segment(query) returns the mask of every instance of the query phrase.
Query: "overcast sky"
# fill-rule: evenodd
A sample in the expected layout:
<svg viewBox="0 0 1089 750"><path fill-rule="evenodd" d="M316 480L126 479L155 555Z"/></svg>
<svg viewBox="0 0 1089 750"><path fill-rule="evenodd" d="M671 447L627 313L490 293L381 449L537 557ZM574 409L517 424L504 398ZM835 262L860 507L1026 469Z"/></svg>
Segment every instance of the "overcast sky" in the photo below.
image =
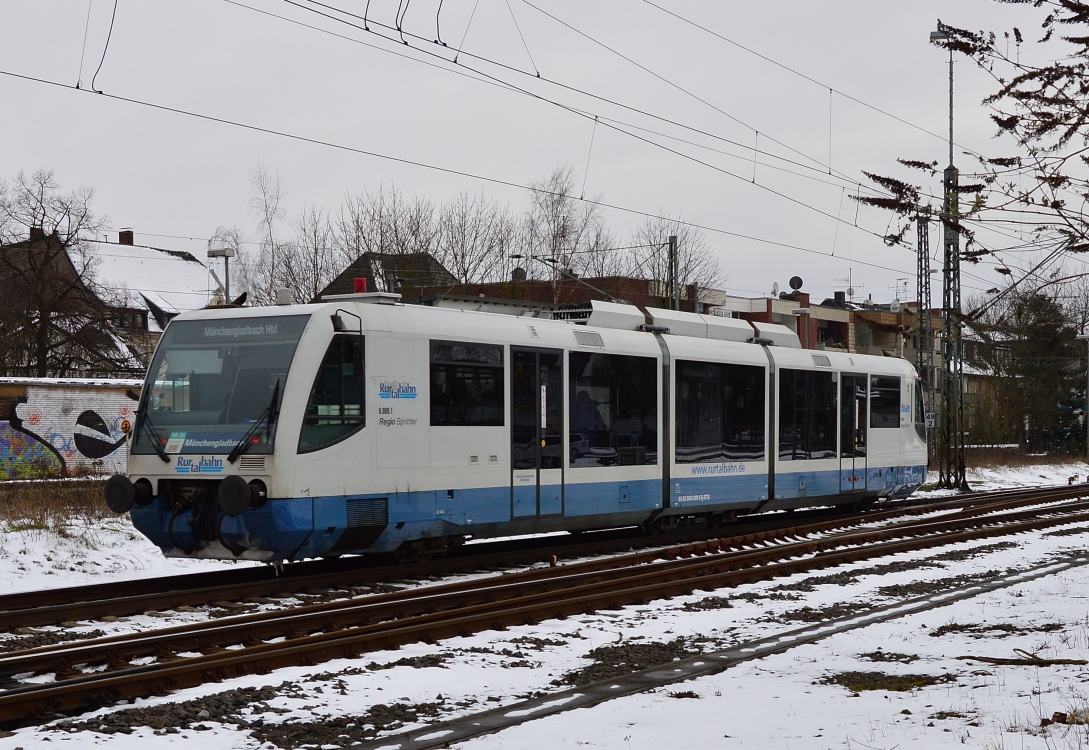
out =
<svg viewBox="0 0 1089 750"><path fill-rule="evenodd" d="M523 187L568 164L576 172L579 191L610 204L604 216L621 242L642 219L638 212L669 214L702 225L734 291L760 294L798 274L814 298L830 296L850 272L859 295L889 301L900 278L914 300L914 251L884 246L890 216L850 200L864 170L916 177L895 166L895 157L947 161L944 141L851 101L827 86L944 137L947 126L947 55L927 42L939 16L950 25L999 30L1018 24L1030 39L1038 37L1039 11L982 0L915 0L908 2L777 0L770 2L655 0L657 4L820 82L814 83L666 14L643 0L442 0L387 0L370 0L369 18L392 28L400 6L407 45L393 31L374 24L373 34L329 18L317 2L270 0L120 0L104 60L114 0L0 0L0 70L87 89L102 59L94 86L105 93L474 175L464 176L197 118L89 93L0 75L0 178L48 167L65 187L93 186L96 210L109 216L111 229L133 226L138 243L204 252L204 242L220 225L257 225L247 208L252 170L261 162L288 187L288 214L313 204L335 211L346 194L388 185L442 202L462 191L484 194L521 212L528 199ZM966 62L956 63L956 143L994 154L993 127L980 103L993 81ZM997 284L999 277L985 265L966 268L965 297ZM327 0L326 5L363 15L367 0ZM1006 258L1021 268L1033 259L1022 251ZM980 235L993 245L1019 244L1017 239ZM459 66L441 60L460 46ZM537 96L504 88L487 75ZM443 51L432 42L438 34L450 47Z"/></svg>

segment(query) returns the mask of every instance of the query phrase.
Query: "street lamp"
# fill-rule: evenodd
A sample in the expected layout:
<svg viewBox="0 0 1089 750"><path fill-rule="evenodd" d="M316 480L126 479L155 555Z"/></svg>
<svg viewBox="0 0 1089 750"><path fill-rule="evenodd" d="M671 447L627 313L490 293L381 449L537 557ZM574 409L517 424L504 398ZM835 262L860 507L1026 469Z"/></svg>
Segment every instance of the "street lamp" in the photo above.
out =
<svg viewBox="0 0 1089 750"><path fill-rule="evenodd" d="M953 166L953 51L950 46L949 53L949 165ZM950 40L949 35L939 20L938 30L930 32L930 42L941 42Z"/></svg>
<svg viewBox="0 0 1089 750"><path fill-rule="evenodd" d="M229 247L212 249L210 246L207 252L207 258L223 258L224 264L224 294L226 302L230 303L229 259L236 256L236 249Z"/></svg>

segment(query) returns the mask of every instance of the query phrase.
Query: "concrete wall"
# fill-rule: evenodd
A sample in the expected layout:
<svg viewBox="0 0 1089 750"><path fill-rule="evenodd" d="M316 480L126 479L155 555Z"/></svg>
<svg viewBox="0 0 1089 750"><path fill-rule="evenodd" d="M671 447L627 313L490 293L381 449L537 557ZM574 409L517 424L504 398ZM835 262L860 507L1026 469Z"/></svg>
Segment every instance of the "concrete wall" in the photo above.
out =
<svg viewBox="0 0 1089 750"><path fill-rule="evenodd" d="M0 383L0 480L99 473L108 474L126 471L127 453L125 425L131 426L138 403L130 396L138 394L142 382L130 380L1 378Z"/></svg>

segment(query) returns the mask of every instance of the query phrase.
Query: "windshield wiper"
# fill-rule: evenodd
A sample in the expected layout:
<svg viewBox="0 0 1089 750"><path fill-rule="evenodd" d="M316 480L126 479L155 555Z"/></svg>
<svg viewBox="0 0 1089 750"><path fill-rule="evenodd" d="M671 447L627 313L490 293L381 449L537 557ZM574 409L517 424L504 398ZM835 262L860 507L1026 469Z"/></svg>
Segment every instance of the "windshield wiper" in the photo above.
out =
<svg viewBox="0 0 1089 750"><path fill-rule="evenodd" d="M163 462L169 462L170 459L163 446L161 437L154 425L147 416L147 401L143 399L138 406L133 433L133 442L136 443L139 439L142 428L146 425L148 429L153 449Z"/></svg>
<svg viewBox="0 0 1089 750"><path fill-rule="evenodd" d="M227 456L228 462L233 464L239 456L249 450L252 438L259 432L262 426L266 426L266 439L271 439L271 430L279 415L278 402L278 395L280 387L280 379L277 379L269 405L252 425Z"/></svg>

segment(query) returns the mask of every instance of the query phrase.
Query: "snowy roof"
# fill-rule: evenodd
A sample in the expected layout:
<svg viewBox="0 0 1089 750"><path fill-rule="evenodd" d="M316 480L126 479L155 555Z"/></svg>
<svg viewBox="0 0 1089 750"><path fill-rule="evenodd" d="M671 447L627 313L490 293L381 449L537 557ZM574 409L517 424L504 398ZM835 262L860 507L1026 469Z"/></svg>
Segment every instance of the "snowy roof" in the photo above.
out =
<svg viewBox="0 0 1089 750"><path fill-rule="evenodd" d="M90 243L98 260L95 269L97 281L107 287L127 292L130 304L136 307L146 307L144 297L152 304L171 314L204 308L217 288L205 265L194 256L186 252L165 250L146 246L126 245L94 241Z"/></svg>
<svg viewBox="0 0 1089 750"><path fill-rule="evenodd" d="M0 377L0 385L53 386L76 387L102 387L131 388L140 387L144 384L142 379L90 378L78 378L74 377L58 378L14 377Z"/></svg>

